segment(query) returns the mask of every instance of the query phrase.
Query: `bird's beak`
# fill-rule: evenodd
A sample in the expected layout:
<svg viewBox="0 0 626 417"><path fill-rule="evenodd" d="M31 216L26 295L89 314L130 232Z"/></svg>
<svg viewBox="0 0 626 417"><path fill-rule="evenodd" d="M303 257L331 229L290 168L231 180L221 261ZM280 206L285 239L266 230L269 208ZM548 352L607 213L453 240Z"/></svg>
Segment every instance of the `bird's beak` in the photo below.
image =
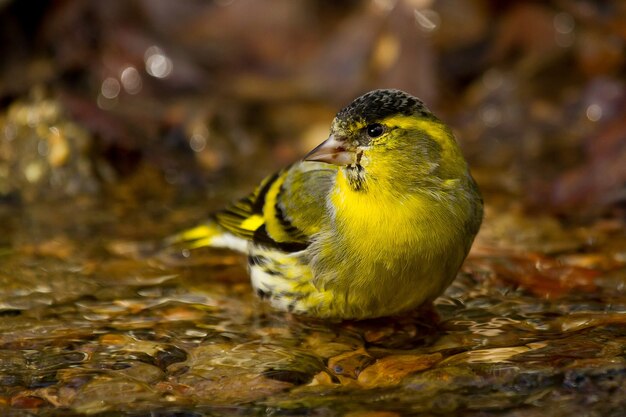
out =
<svg viewBox="0 0 626 417"><path fill-rule="evenodd" d="M322 143L305 156L303 160L312 161L317 161L342 166L353 164L355 163L355 151L347 149L346 143L342 140L338 140L334 135L330 135L328 139Z"/></svg>

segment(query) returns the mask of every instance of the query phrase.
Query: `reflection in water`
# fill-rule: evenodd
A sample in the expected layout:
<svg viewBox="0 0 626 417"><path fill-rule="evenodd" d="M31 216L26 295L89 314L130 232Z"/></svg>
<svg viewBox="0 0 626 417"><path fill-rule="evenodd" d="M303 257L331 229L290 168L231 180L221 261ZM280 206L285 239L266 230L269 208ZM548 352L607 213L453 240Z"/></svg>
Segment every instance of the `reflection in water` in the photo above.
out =
<svg viewBox="0 0 626 417"><path fill-rule="evenodd" d="M0 394L18 407L68 407L78 412L92 413L131 408L136 410L239 405L250 410L269 408L295 409L325 407L341 410L367 408L435 413L514 406L529 401L546 408L569 396L563 412L569 412L592 391L599 411L610 397L624 395L626 368L622 347L626 344L626 298L617 285L587 293L573 290L552 301L534 294L510 280L512 267L528 274L527 265L504 255L470 258L463 273L437 304L439 322L427 311L404 317L358 322L330 323L300 318L273 311L253 296L242 259L228 252L199 251L186 258L173 253L125 260L104 249L129 246L107 244L121 234L141 235L133 218L119 219L92 209L81 210L81 229L66 233L68 219L59 220L57 208L10 217L10 223L39 226L14 228L13 245L2 253L0 268ZM531 261L537 270L545 270L545 262ZM502 280L504 259L510 276ZM160 219L153 219L153 227L165 227Z"/></svg>

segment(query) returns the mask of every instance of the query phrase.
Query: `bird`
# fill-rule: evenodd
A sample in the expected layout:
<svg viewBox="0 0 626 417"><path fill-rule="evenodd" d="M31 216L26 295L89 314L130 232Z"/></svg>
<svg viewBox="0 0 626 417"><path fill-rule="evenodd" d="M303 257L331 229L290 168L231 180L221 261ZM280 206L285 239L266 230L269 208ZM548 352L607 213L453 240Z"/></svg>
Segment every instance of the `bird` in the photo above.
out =
<svg viewBox="0 0 626 417"><path fill-rule="evenodd" d="M335 320L360 320L399 315L433 302L453 281L469 251L483 219L483 200L453 133L447 125L434 116L422 101L406 92L394 89L378 89L363 94L338 112L332 121L328 138L297 162L264 179L251 194L212 214L208 220L167 238L167 244L192 249L202 247L227 248L246 254L251 284L257 295L277 309L312 318Z"/></svg>

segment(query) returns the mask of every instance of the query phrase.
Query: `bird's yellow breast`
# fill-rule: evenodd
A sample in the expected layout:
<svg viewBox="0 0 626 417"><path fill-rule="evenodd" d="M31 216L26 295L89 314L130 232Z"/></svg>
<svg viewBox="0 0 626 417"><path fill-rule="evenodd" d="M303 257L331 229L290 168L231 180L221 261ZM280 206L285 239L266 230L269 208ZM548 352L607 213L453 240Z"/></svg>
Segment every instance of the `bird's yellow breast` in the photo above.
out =
<svg viewBox="0 0 626 417"><path fill-rule="evenodd" d="M344 238L344 242L353 253L363 254L371 259L380 259L387 263L395 262L398 257L406 256L407 253L428 252L439 246L437 240L446 240L447 228L442 229L435 208L431 199L424 195L414 193L403 195L392 189L379 189L366 192L356 191L351 188L345 175L341 171L337 177L336 185L330 199L335 213L335 226ZM432 234L433 230L439 230L439 234Z"/></svg>

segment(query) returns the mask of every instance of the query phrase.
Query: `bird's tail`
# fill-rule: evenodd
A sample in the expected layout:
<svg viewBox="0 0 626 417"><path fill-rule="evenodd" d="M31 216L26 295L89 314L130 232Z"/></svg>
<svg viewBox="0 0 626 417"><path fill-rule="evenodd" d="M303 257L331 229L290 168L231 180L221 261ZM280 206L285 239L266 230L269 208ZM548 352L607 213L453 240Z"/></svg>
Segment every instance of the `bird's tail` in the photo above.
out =
<svg viewBox="0 0 626 417"><path fill-rule="evenodd" d="M168 237L163 242L165 246L172 247L180 247L184 249L194 249L204 247L225 248L241 252L247 252L248 243L246 240L236 236L229 232L213 220L201 224Z"/></svg>
<svg viewBox="0 0 626 417"><path fill-rule="evenodd" d="M203 247L211 247L213 239L221 233L219 226L213 222L207 222L193 227L177 233L166 238L162 242L163 246L181 246L187 249L193 249Z"/></svg>
<svg viewBox="0 0 626 417"><path fill-rule="evenodd" d="M234 250L239 252L246 253L248 246L247 241L230 233L213 220L210 220L206 222L160 240L144 242L132 241L121 241L111 242L108 246L109 250L115 254L138 259L154 258L163 259L174 259L180 257L188 257L187 253L191 250L205 247L216 248L225 248Z"/></svg>

